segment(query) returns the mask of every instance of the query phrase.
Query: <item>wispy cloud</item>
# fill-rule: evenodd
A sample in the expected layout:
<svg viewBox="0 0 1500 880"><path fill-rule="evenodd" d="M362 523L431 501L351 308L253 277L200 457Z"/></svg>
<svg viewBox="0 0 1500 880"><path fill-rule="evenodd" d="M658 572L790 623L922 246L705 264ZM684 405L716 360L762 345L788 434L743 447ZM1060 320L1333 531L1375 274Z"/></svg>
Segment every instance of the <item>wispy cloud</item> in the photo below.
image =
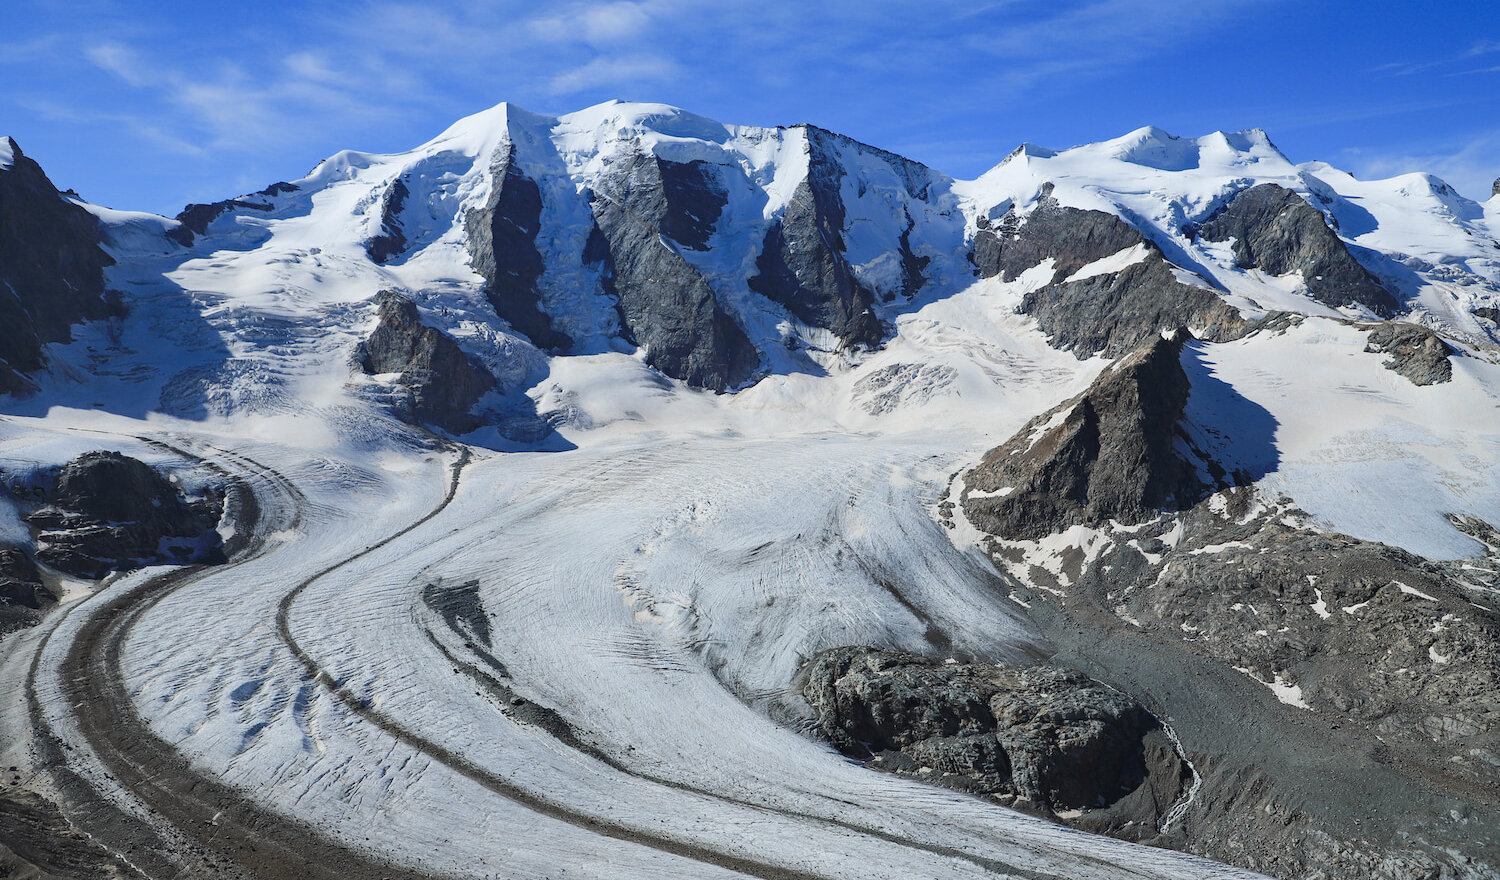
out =
<svg viewBox="0 0 1500 880"><path fill-rule="evenodd" d="M1438 71L1469 62L1473 59L1500 53L1500 41L1490 40L1482 40L1471 45L1468 49L1435 59L1425 59L1421 61L1396 61L1383 64L1370 68L1370 72L1391 76L1404 77L1432 71ZM1464 71L1465 73L1480 72L1491 72L1494 68L1481 71Z"/></svg>

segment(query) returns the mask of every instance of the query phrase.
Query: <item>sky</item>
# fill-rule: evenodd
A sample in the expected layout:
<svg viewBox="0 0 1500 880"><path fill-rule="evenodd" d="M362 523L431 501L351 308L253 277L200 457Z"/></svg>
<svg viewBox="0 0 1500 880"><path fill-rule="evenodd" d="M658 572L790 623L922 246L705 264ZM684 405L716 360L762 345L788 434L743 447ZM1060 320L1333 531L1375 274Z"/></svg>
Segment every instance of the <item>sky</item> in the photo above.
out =
<svg viewBox="0 0 1500 880"><path fill-rule="evenodd" d="M811 122L912 158L959 178L976 177L1024 141L1059 148L1111 138L1151 123L1185 137L1260 126L1293 161L1323 160L1368 179L1419 170L1438 174L1470 198L1485 199L1500 171L1500 4L1490 0L1014 0L827 0L623 0L535 3L475 0L206 3L201 0L8 0L0 34L0 135L11 134L57 184L110 207L174 214L186 203L223 199L304 175L322 158L343 149L390 153L416 147L461 117L505 101L538 113L562 114L614 98L670 103L726 123L772 126Z"/></svg>

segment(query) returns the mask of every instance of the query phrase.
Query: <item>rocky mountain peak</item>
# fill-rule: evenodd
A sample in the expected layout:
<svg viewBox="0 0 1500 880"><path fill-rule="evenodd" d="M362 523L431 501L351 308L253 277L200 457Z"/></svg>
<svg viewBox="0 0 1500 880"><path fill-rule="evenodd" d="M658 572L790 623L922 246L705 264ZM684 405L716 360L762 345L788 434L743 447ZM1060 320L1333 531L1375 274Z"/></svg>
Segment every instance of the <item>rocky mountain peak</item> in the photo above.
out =
<svg viewBox="0 0 1500 880"><path fill-rule="evenodd" d="M1033 540L1075 525L1094 525L1111 520L1134 524L1154 517L1163 509L1180 509L1194 504L1207 488L1196 467L1179 452L1183 435L1180 426L1191 385L1181 363L1183 344L1192 337L1185 329L1156 337L1105 370L1085 392L1031 421L1007 442L990 452L964 478L963 507L970 520L990 535Z"/></svg>

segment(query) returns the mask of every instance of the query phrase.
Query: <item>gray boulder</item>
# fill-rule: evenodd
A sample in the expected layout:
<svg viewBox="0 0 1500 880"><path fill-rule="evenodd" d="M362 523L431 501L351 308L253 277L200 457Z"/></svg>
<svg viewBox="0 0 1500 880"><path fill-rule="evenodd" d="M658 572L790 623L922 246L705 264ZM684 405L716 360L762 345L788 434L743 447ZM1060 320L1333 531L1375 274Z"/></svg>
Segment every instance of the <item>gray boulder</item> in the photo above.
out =
<svg viewBox="0 0 1500 880"><path fill-rule="evenodd" d="M93 215L62 197L36 162L25 156L13 140L8 140L14 162L0 166L0 393L26 393L34 387L24 375L43 367L43 344L71 341L71 325L82 322L122 314L118 300L106 294L103 270L114 262L100 247L99 223Z"/></svg>
<svg viewBox="0 0 1500 880"><path fill-rule="evenodd" d="M1366 352L1390 354L1383 365L1420 386L1450 382L1453 368L1448 357L1454 352L1435 331L1420 325L1403 322L1388 322L1370 326Z"/></svg>
<svg viewBox="0 0 1500 880"><path fill-rule="evenodd" d="M1189 382L1180 362L1185 331L1168 340L1159 336L1106 370L1087 391L1031 421L1003 445L989 452L965 477L960 503L971 522L987 533L1008 538L1037 539L1075 525L1095 525L1112 520L1134 524L1154 517L1163 509L1183 509L1195 503L1209 488L1200 478L1198 465L1183 458L1176 449L1188 441L1180 426L1189 393Z"/></svg>
<svg viewBox="0 0 1500 880"><path fill-rule="evenodd" d="M485 205L469 212L465 219L467 242L473 268L485 279L487 297L499 316L541 348L556 351L567 350L572 344L572 339L554 328L550 317L541 309L538 282L545 270L543 258L535 243L541 226L542 203L539 186L516 164L514 147L510 147L491 170L493 188Z"/></svg>
<svg viewBox="0 0 1500 880"><path fill-rule="evenodd" d="M616 298L623 331L629 340L645 349L647 362L662 372L694 386L719 391L742 385L759 366L759 354L741 327L724 311L708 281L677 249L682 246L692 247L705 243L704 224L723 207L725 195L708 184L708 168L684 169L645 153L633 153L613 163L598 180L590 201L596 225L585 248L584 261L601 267L606 290ZM682 243L668 237L669 230L690 240Z"/></svg>
<svg viewBox="0 0 1500 880"><path fill-rule="evenodd" d="M1293 191L1275 184L1263 184L1241 191L1205 223L1189 231L1215 242L1231 241L1237 264L1244 268L1258 268L1274 276L1300 272L1312 298L1332 307L1362 306L1385 318L1395 314L1401 306L1396 297L1356 260L1342 240L1327 225L1322 214Z"/></svg>
<svg viewBox="0 0 1500 880"><path fill-rule="evenodd" d="M222 498L217 492L200 499L187 499L166 477L145 463L110 450L81 454L62 468L53 487L45 495L47 505L26 516L27 523L40 532L37 560L74 576L98 579L112 571L123 571L158 562L220 562L223 558L216 527L222 511Z"/></svg>
<svg viewBox="0 0 1500 880"><path fill-rule="evenodd" d="M1153 827L1160 810L1175 801L1188 772L1171 748L1156 748L1161 723L1134 699L1073 671L1048 665L1013 670L988 665L945 663L905 653L864 647L842 647L823 653L810 663L802 691L819 729L841 751L881 769L910 774L972 792L1001 796L1004 802L1045 812L1106 809L1129 798L1128 815ZM1145 796L1128 798L1140 789Z"/></svg>
<svg viewBox="0 0 1500 880"><path fill-rule="evenodd" d="M386 289L378 294L379 317L377 326L361 347L357 359L366 374L398 373L405 395L399 407L400 414L418 422L432 424L455 433L464 433L479 427L479 421L471 411L476 402L498 384L491 373L472 359L447 335L422 323L416 306L410 299Z"/></svg>

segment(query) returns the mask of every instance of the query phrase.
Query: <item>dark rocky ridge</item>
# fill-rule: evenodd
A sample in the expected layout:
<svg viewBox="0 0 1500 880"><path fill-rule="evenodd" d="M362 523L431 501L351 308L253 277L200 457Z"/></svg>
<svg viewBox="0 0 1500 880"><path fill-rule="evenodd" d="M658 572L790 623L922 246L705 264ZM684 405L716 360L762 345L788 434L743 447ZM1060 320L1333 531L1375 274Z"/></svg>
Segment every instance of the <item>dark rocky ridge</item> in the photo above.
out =
<svg viewBox="0 0 1500 880"><path fill-rule="evenodd" d="M480 398L497 386L496 380L483 366L475 362L447 335L422 323L415 302L397 292L386 290L378 294L378 324L357 353L360 365L367 374L397 373L405 394L397 409L406 418L434 425L455 433L471 432L481 424L471 411Z"/></svg>
<svg viewBox="0 0 1500 880"><path fill-rule="evenodd" d="M1386 322L1370 326L1366 352L1387 353L1391 357L1384 364L1387 368L1404 376L1419 386L1451 382L1452 366L1449 357L1454 351L1435 331L1417 324L1402 322Z"/></svg>
<svg viewBox="0 0 1500 880"><path fill-rule="evenodd" d="M748 281L751 289L786 307L799 321L833 332L846 348L861 345L872 349L880 344L885 331L874 311L874 293L859 283L844 255L846 248L843 236L846 214L840 191L845 171L832 154L836 135L808 126L809 174L797 187L780 218L768 229L757 264L757 274ZM903 260L912 294L921 285L921 275L908 246Z"/></svg>
<svg viewBox="0 0 1500 880"><path fill-rule="evenodd" d="M1186 325L1208 340L1221 341L1237 337L1248 329L1248 323L1212 290L1181 282L1158 247L1133 226L1113 214L1062 206L1051 196L1051 184L1045 186L1035 207L1023 218L1011 210L994 225L981 216L970 254L979 275L1011 281L1050 258L1055 261L1052 279L1044 286L1025 295L1018 311L1034 316L1054 347L1075 353L1080 359L1101 353L1112 358L1130 351L1155 334ZM1066 280L1086 265L1138 245L1146 250L1142 260L1119 270L1073 281Z"/></svg>
<svg viewBox="0 0 1500 880"><path fill-rule="evenodd" d="M71 325L124 313L118 302L106 293L103 270L115 262L101 249L99 223L91 213L67 201L47 178L41 167L10 140L14 164L0 167L0 360L0 393L25 393L34 387L24 376L43 367L43 344L71 341Z"/></svg>
<svg viewBox="0 0 1500 880"><path fill-rule="evenodd" d="M721 212L725 197L721 189L682 186L683 180L704 180L707 168L663 170L673 164L636 151L614 163L600 178L590 200L596 225L583 255L586 262L601 266L606 291L616 298L623 331L630 341L646 349L647 362L664 373L698 387L720 391L743 385L759 366L760 355L743 330L720 305L717 296L703 275L669 243L668 228L699 241L700 223L673 216L673 198L681 212L701 219ZM686 211L683 205L689 197L706 199ZM678 181L669 200L667 178Z"/></svg>
<svg viewBox="0 0 1500 880"><path fill-rule="evenodd" d="M1181 363L1182 347L1187 335L1185 330L1169 339L1158 337L1109 368L1083 393L1031 421L1005 444L989 452L964 478L962 504L971 521L984 532L1008 538L1037 539L1075 525L1095 526L1110 520L1133 524L1155 517L1164 509L1184 509L1197 501L1209 488L1199 477L1199 466L1184 459L1176 449L1188 439L1180 427L1190 385Z"/></svg>
<svg viewBox="0 0 1500 880"><path fill-rule="evenodd" d="M1049 665L1010 670L988 665L945 663L908 654L862 647L844 647L825 652L811 662L802 692L822 733L842 752L858 759L872 759L872 766L999 798L1002 803L1051 815L1074 810L1089 812L1086 827L1097 831L1136 825L1138 837L1154 838L1157 822L1181 796L1192 775L1160 728L1160 722L1135 700L1072 671Z"/></svg>
<svg viewBox="0 0 1500 880"><path fill-rule="evenodd" d="M464 219L472 267L485 279L487 297L499 316L541 348L563 352L572 345L572 340L552 326L551 318L540 308L540 294L537 284L545 270L543 258L535 243L541 227L542 201L538 185L517 166L512 145L491 171L492 181L490 196L483 208L472 210Z"/></svg>
<svg viewBox="0 0 1500 880"><path fill-rule="evenodd" d="M1258 268L1274 276L1300 272L1312 298L1332 307L1363 306L1381 317L1390 317L1400 309L1400 303L1378 280L1355 259L1341 239L1328 226L1322 214L1293 191L1275 184L1260 184L1238 193L1217 213L1191 232L1213 242L1231 241L1237 264L1243 268Z"/></svg>
<svg viewBox="0 0 1500 880"><path fill-rule="evenodd" d="M366 251L370 259L377 264L383 264L407 251L408 243L402 225L400 215L411 192L403 179L396 178L381 197L380 208L381 231L366 242Z"/></svg>
<svg viewBox="0 0 1500 880"><path fill-rule="evenodd" d="M277 182L250 196L204 204L189 204L175 217L180 225L167 231L166 236L184 247L191 247L198 236L205 234L210 224L224 214L241 209L270 213L276 206L268 201L276 196L297 191L297 186L284 182ZM263 200L253 200L256 195Z"/></svg>
<svg viewBox="0 0 1500 880"><path fill-rule="evenodd" d="M216 531L224 501L217 492L200 499L188 499L165 477L147 464L113 451L86 452L62 467L51 490L45 493L46 505L26 516L29 526L39 531L37 559L55 569L75 576L98 579L113 571L123 571L158 562L219 562L224 558Z"/></svg>

